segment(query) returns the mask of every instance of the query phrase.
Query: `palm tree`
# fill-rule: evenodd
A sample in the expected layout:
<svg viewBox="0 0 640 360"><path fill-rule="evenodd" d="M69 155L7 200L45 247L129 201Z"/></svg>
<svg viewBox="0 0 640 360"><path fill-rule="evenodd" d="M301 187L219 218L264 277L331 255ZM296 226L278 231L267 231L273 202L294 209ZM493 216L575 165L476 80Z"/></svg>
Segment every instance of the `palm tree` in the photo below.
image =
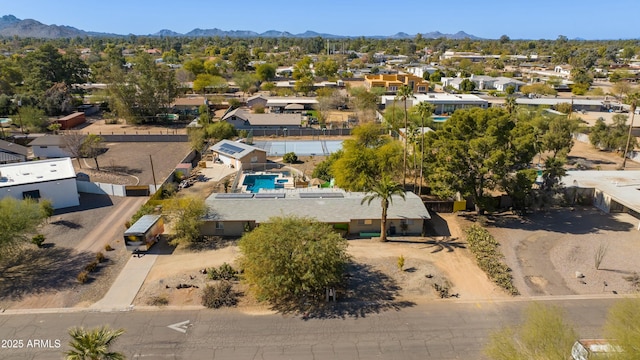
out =
<svg viewBox="0 0 640 360"><path fill-rule="evenodd" d="M68 331L71 338L70 345L72 349L66 352L65 360L118 360L125 359L124 354L109 351L109 346L113 344L118 337L124 333L124 329L113 330L103 326L104 327L89 330L79 327L73 328Z"/></svg>
<svg viewBox="0 0 640 360"><path fill-rule="evenodd" d="M416 110L419 115L421 119L422 124L421 135L421 147L420 174L420 178L418 194L422 193L423 174L424 156L424 134L425 120L429 120L427 124L432 125L433 122L430 118L434 111L434 105L423 101L416 105Z"/></svg>
<svg viewBox="0 0 640 360"><path fill-rule="evenodd" d="M627 100L630 104L631 122L629 126L629 130L626 144L625 149L623 156L622 168L624 171L625 165L626 167L627 154L629 150L630 142L632 134L632 131L634 123L635 112L637 107L637 103L640 98L640 93L633 93L627 95Z"/></svg>
<svg viewBox="0 0 640 360"><path fill-rule="evenodd" d="M381 180L370 187L368 194L362 199L361 204L367 202L368 206L375 199L380 199L382 208L381 225L380 241L383 242L387 241L386 232L387 212L390 204L392 203L394 195L400 196L404 201L405 197L405 191L403 186L393 181L388 175L384 175Z"/></svg>
<svg viewBox="0 0 640 360"><path fill-rule="evenodd" d="M413 89L408 86L403 86L397 91L396 98L403 101L404 105L404 126L405 130L404 143L403 171L403 185L404 187L406 184L407 156L407 150L408 136L408 122L407 103L407 99L412 98L413 96Z"/></svg>

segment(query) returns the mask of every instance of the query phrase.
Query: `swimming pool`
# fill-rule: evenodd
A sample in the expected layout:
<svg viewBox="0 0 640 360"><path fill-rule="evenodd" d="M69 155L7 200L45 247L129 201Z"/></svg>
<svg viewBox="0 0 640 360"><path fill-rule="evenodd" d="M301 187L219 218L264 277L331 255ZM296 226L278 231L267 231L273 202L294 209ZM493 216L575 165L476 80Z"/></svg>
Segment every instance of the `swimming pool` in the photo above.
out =
<svg viewBox="0 0 640 360"><path fill-rule="evenodd" d="M449 117L439 116L433 116L432 119L434 122L443 122L447 121Z"/></svg>
<svg viewBox="0 0 640 360"><path fill-rule="evenodd" d="M246 174L242 183L246 188L248 192L254 193L258 193L262 189L274 189L277 187L283 187L283 184L279 180L277 185L276 183L276 179L279 175L256 175Z"/></svg>

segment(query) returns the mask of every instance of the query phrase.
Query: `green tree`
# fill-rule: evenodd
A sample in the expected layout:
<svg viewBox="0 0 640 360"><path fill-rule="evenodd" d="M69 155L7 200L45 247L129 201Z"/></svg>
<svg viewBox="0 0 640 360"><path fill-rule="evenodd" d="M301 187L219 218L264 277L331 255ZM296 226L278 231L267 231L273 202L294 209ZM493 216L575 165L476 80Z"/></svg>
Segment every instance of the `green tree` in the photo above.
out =
<svg viewBox="0 0 640 360"><path fill-rule="evenodd" d="M341 157L343 153L341 149L339 151L332 153L323 161L316 165L313 171L312 176L314 178L318 178L326 181L330 181L333 177L331 168L334 162Z"/></svg>
<svg viewBox="0 0 640 360"><path fill-rule="evenodd" d="M408 86L403 86L397 91L396 98L402 101L404 105L404 127L405 131L404 142L403 168L403 186L406 186L407 157L408 149L408 137L409 130L408 121L407 100L413 98L413 89Z"/></svg>
<svg viewBox="0 0 640 360"><path fill-rule="evenodd" d="M11 197L6 197L0 200L0 227L3 231L0 231L0 258L10 253L21 245L27 242L31 239L30 234L33 234L49 213L49 207L51 203L47 202L44 206L30 199L24 200L18 200Z"/></svg>
<svg viewBox="0 0 640 360"><path fill-rule="evenodd" d="M85 329L81 327L77 327L69 330L69 334L71 338L70 345L71 349L65 352L65 360L118 360L125 359L124 355L120 353L111 351L110 348L120 336L124 333L124 329L112 330L107 327L103 327L94 329Z"/></svg>
<svg viewBox="0 0 640 360"><path fill-rule="evenodd" d="M637 325L640 324L640 300L636 297L621 300L615 303L609 310L604 329L605 336L611 340L613 344L618 346L622 349L622 353L616 354L612 358L616 359L627 360L637 359L638 354L640 354L640 327Z"/></svg>
<svg viewBox="0 0 640 360"><path fill-rule="evenodd" d="M431 164L432 171L429 176L435 194L449 198L459 192L463 197L472 196L479 214L483 212L488 205L486 191L499 188L499 182L511 172L528 166L535 153L535 139L529 124L518 122L517 125L503 109L493 108L485 109L475 108L456 111L440 129L427 135L428 145L431 149L427 162Z"/></svg>
<svg viewBox="0 0 640 360"><path fill-rule="evenodd" d="M337 72L339 69L339 64L332 58L327 58L322 61L320 61L314 64L315 76L321 77L325 77L330 78L336 76Z"/></svg>
<svg viewBox="0 0 640 360"><path fill-rule="evenodd" d="M265 63L257 66L256 70L256 74L259 80L262 81L268 81L272 80L275 76L276 72L276 66L272 64Z"/></svg>
<svg viewBox="0 0 640 360"><path fill-rule="evenodd" d="M539 95L556 95L557 91L550 86L546 84L540 83L533 83L535 84L525 85L520 88L521 92L526 95L532 94Z"/></svg>
<svg viewBox="0 0 640 360"><path fill-rule="evenodd" d="M232 64L235 71L244 72L249 70L250 55L244 47L234 49L233 55L232 53L231 60Z"/></svg>
<svg viewBox="0 0 640 360"><path fill-rule="evenodd" d="M199 74L196 78L193 83L193 88L195 92L199 92L206 93L209 91L219 93L225 92L228 88L228 83L225 79L220 76L213 75L207 74Z"/></svg>
<svg viewBox="0 0 640 360"><path fill-rule="evenodd" d="M533 303L525 310L525 320L520 326L513 328L508 327L491 334L489 343L484 349L485 355L494 360L534 359L555 360L566 360L571 353L572 346L578 335L566 321L560 308Z"/></svg>
<svg viewBox="0 0 640 360"><path fill-rule="evenodd" d="M461 82L459 87L462 92L468 93L474 90L476 86L474 82L469 79L463 79L463 81Z"/></svg>
<svg viewBox="0 0 640 360"><path fill-rule="evenodd" d="M412 108L420 118L420 126L422 129L420 132L420 149L421 153L420 158L420 166L419 171L420 177L418 190L418 194L422 194L422 187L424 174L425 142L425 127L435 128L435 123L432 119L431 116L435 110L435 106L425 101L419 103Z"/></svg>
<svg viewBox="0 0 640 360"><path fill-rule="evenodd" d="M103 142L103 138L101 136L94 134L88 134L84 139L80 147L80 153L82 157L93 158L96 165L96 169L100 170L97 157L104 152Z"/></svg>
<svg viewBox="0 0 640 360"><path fill-rule="evenodd" d="M195 58L187 61L183 64L183 68L188 71L192 73L195 77L205 72L204 60L200 58Z"/></svg>
<svg viewBox="0 0 640 360"><path fill-rule="evenodd" d="M367 203L369 206L373 200L380 200L382 212L381 215L381 226L380 241L384 243L387 239L386 230L387 232L387 214L389 206L393 201L393 197L396 196L405 199L405 192L403 186L391 180L391 179L388 175L384 175L380 180L370 185L366 196L362 199L361 204Z"/></svg>
<svg viewBox="0 0 640 360"><path fill-rule="evenodd" d="M75 108L75 104L73 96L71 93L71 87L63 83L55 83L44 93L43 100L43 105L47 114L53 116L72 112Z"/></svg>
<svg viewBox="0 0 640 360"><path fill-rule="evenodd" d="M170 199L165 207L167 216L171 222L174 230L174 235L169 243L174 245L185 244L189 244L194 242L201 238L200 227L203 222L202 218L206 215L207 209L203 198L188 197L186 198L174 198Z"/></svg>
<svg viewBox="0 0 640 360"><path fill-rule="evenodd" d="M218 141L226 139L230 139L236 136L236 131L232 124L225 121L221 121L209 125L205 127L206 133L206 137L213 140L217 142Z"/></svg>
<svg viewBox="0 0 640 360"><path fill-rule="evenodd" d="M340 284L348 257L346 252L347 241L328 225L309 218L283 217L275 217L248 233L244 234L239 243L241 254L240 264L244 270L243 278L259 299L277 305L301 304L306 301L312 302L323 299L326 287L334 287Z"/></svg>
<svg viewBox="0 0 640 360"><path fill-rule="evenodd" d="M283 155L283 162L288 163L290 164L295 163L299 160L298 159L297 155L293 152L289 152Z"/></svg>
<svg viewBox="0 0 640 360"><path fill-rule="evenodd" d="M435 72L430 75L429 74L429 79L431 82L438 83L442 80L441 79L444 75L440 70L436 70Z"/></svg>
<svg viewBox="0 0 640 360"><path fill-rule="evenodd" d="M42 132L47 128L48 124L48 120L43 110L36 107L30 106L24 106L19 108L18 112L20 125L24 131L35 132Z"/></svg>
<svg viewBox="0 0 640 360"><path fill-rule="evenodd" d="M384 174L393 174L398 170L401 162L402 150L400 143L391 139L388 135L383 135L383 129L379 124L367 123L353 129L353 139L348 139L343 142L343 150L341 156L332 163L330 171L334 178L336 186L349 191L365 191L368 187L372 180L377 181L383 178Z"/></svg>

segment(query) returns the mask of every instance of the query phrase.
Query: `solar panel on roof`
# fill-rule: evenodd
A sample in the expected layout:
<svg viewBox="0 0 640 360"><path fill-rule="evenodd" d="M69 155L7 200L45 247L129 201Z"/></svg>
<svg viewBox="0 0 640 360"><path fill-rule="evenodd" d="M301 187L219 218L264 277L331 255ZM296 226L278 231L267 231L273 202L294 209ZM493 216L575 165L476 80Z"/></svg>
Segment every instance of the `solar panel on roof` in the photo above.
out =
<svg viewBox="0 0 640 360"><path fill-rule="evenodd" d="M216 194L215 198L218 199L246 199L251 198L255 195L251 193L218 193L220 194Z"/></svg>
<svg viewBox="0 0 640 360"><path fill-rule="evenodd" d="M240 147L231 144L225 143L221 145L219 149L223 152L227 154L232 155L244 151L244 149Z"/></svg>
<svg viewBox="0 0 640 360"><path fill-rule="evenodd" d="M344 198L344 194L339 192L303 192L299 193L300 198Z"/></svg>
<svg viewBox="0 0 640 360"><path fill-rule="evenodd" d="M254 197L257 198L285 198L285 193L272 193L268 192L266 193L256 193Z"/></svg>

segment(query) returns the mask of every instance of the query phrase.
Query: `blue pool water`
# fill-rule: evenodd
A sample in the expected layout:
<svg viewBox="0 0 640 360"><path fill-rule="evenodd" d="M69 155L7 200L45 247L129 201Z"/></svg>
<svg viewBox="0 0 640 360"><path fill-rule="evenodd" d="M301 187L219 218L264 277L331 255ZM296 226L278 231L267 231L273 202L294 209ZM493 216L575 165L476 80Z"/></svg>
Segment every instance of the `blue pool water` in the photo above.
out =
<svg viewBox="0 0 640 360"><path fill-rule="evenodd" d="M443 122L448 121L446 120L450 117L438 116L433 116L432 119L435 122Z"/></svg>
<svg viewBox="0 0 640 360"><path fill-rule="evenodd" d="M258 193L260 189L276 189L276 181L277 175L246 175L243 181L243 185L247 186L247 190L253 193Z"/></svg>

